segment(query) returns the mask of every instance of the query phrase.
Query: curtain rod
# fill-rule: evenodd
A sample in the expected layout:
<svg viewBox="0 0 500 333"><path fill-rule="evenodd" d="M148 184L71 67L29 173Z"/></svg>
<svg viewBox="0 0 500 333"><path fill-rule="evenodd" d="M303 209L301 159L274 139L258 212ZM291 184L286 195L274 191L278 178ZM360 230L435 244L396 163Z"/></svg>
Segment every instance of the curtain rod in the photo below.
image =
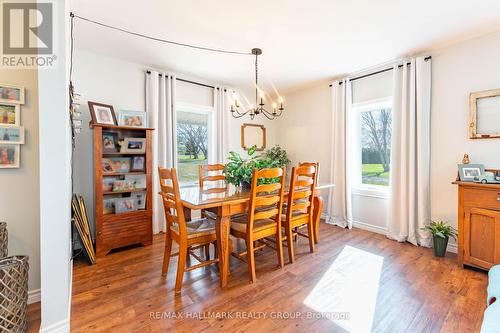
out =
<svg viewBox="0 0 500 333"><path fill-rule="evenodd" d="M184 79L180 78L176 78L176 80L201 86L205 87L219 90L221 88L197 82ZM151 71L147 70L149 71L146 71L147 74L151 74ZM159 74L160 77L164 75L160 73Z"/></svg>
<svg viewBox="0 0 500 333"><path fill-rule="evenodd" d="M348 79L349 81L353 81L367 77L375 75L392 70L393 70L393 67L392 67L385 69L381 70L371 73ZM424 58L424 61L428 61L428 60L432 59L432 56L428 56ZM398 68L402 68L404 66L402 65L398 65ZM344 82L340 80L339 85L340 85ZM407 65L411 65L410 61L409 63L408 61ZM332 87L332 84L330 84L329 87Z"/></svg>

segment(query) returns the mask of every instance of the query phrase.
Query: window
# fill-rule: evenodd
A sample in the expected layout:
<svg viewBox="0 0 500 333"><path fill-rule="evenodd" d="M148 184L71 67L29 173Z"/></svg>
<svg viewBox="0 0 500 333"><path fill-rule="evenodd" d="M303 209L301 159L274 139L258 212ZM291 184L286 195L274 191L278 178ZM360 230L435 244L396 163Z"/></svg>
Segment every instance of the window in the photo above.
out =
<svg viewBox="0 0 500 333"><path fill-rule="evenodd" d="M360 188L369 188L377 190L382 190L389 187L390 179L390 156L392 132L392 106L390 100L383 100L373 102L363 103L353 105L353 112L354 118L352 131L353 133L353 178L355 185Z"/></svg>
<svg viewBox="0 0 500 333"><path fill-rule="evenodd" d="M212 163L214 155L214 141L213 137L214 133L213 126L213 108L204 106L182 104L178 104L176 110L176 158L177 170L180 186L186 186L198 184L198 165L203 164Z"/></svg>

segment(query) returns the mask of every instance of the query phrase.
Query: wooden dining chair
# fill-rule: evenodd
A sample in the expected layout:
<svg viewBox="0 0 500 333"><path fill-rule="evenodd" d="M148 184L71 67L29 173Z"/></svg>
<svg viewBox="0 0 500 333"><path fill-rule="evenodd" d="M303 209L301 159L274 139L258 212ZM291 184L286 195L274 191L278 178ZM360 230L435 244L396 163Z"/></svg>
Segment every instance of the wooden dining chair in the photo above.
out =
<svg viewBox="0 0 500 333"><path fill-rule="evenodd" d="M215 221L207 218L196 219L187 222L184 213L184 207L181 200L177 175L175 168L164 168L158 167L159 173L161 191L158 193L162 196L167 226L162 271L162 275L167 275L170 261L170 257L178 254L178 262L175 289L176 294L180 293L182 285L184 272L189 271L219 262L217 258L210 260L209 251L209 246L216 241ZM201 263L186 268L186 259L192 256ZM205 261L192 251L199 248L205 248ZM173 240L179 244L179 251L175 254L171 254Z"/></svg>
<svg viewBox="0 0 500 333"><path fill-rule="evenodd" d="M227 188L226 178L223 173L225 165L221 164L207 164L205 165L199 165L198 168L199 182L200 188L204 188L206 183L215 183L213 187L222 188L220 187ZM216 186L221 184L223 182L224 186Z"/></svg>
<svg viewBox="0 0 500 333"><path fill-rule="evenodd" d="M319 182L320 164L319 162L301 162L300 161L299 166L315 166L316 168L315 183L315 187L318 186ZM317 201L314 201L313 213L314 215L315 210L318 210L319 218L320 218L323 206L323 200L320 196L316 197ZM319 221L313 221L315 226L314 231L314 241L316 245L319 241Z"/></svg>
<svg viewBox="0 0 500 333"><path fill-rule="evenodd" d="M253 174L248 212L247 216L231 218L231 235L237 238L244 239L246 244L246 251L235 256L240 257L246 255L251 281L255 282L256 278L255 269L254 252L256 249L254 242L273 236L276 238L276 250L280 267L284 266L282 245L281 224L281 218L284 190L285 168L271 168L270 169L254 170ZM259 180L269 180L272 179L278 179L277 183L263 184L259 185Z"/></svg>
<svg viewBox="0 0 500 333"><path fill-rule="evenodd" d="M290 264L294 262L294 247L293 242L295 235L307 237L309 241L310 252L314 252L314 235L313 212L314 192L316 183L317 165L313 163L311 164L303 164L297 167L293 167L290 182L286 212L282 217L282 225L285 230L289 260ZM300 232L299 228L306 225L308 230L307 235Z"/></svg>

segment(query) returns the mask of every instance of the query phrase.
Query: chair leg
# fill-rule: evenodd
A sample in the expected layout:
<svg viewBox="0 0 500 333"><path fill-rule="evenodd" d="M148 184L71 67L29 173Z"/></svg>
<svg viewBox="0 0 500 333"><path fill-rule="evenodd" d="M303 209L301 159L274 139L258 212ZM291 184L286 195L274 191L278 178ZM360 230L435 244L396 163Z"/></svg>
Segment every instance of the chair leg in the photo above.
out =
<svg viewBox="0 0 500 333"><path fill-rule="evenodd" d="M172 240L167 233L165 240L164 256L163 260L162 273L163 276L167 275L168 271L171 253L172 245Z"/></svg>
<svg viewBox="0 0 500 333"><path fill-rule="evenodd" d="M287 239L287 245L288 251L289 263L293 263L294 261L294 253L293 242L294 244L292 228L289 226L285 226L286 233Z"/></svg>
<svg viewBox="0 0 500 333"><path fill-rule="evenodd" d="M315 248L314 233L314 227L312 223L310 221L307 225L308 231L308 238L309 242L310 252L313 253Z"/></svg>
<svg viewBox="0 0 500 333"><path fill-rule="evenodd" d="M188 255L188 248L186 244L179 244L179 251L177 272L176 279L175 288L175 292L176 294L180 293L182 286L184 271L185 270L186 258Z"/></svg>
<svg viewBox="0 0 500 333"><path fill-rule="evenodd" d="M204 246L205 254L205 258L207 261L210 260L210 244L211 243L207 244Z"/></svg>
<svg viewBox="0 0 500 333"><path fill-rule="evenodd" d="M278 261L280 268L284 268L283 250L282 237L282 233L281 226L277 228L276 239L276 249L278 257Z"/></svg>
<svg viewBox="0 0 500 333"><path fill-rule="evenodd" d="M251 281L252 283L256 281L255 267L254 254L254 242L248 239L246 240L247 254L247 260Z"/></svg>

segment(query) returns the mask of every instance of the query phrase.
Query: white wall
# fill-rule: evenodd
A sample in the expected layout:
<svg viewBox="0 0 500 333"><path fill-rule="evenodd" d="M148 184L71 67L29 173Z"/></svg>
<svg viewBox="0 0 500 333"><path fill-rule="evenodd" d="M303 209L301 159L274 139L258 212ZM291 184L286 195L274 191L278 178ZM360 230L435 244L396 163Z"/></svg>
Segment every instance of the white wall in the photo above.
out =
<svg viewBox="0 0 500 333"><path fill-rule="evenodd" d="M82 194L87 204L88 213L92 220L94 215L94 192L92 131L88 125L90 118L87 102L92 101L113 105L115 112L122 110L145 110L145 73L149 66L129 62L77 48L75 48L74 57L73 82L77 93L81 94L80 109L82 113L83 125L82 131L77 137L74 159L74 182L75 192ZM247 116L236 120L229 115L229 150L234 150L242 153L240 135L240 124L245 123L255 123L264 124L267 129L267 142L269 148L276 143L276 131L273 127L278 120L273 122L259 118L252 121ZM208 89L188 83L177 81L177 99L185 102L206 105L213 98ZM92 231L94 228L93 223L91 223Z"/></svg>
<svg viewBox="0 0 500 333"><path fill-rule="evenodd" d="M21 145L20 164L20 169L0 169L0 184L4 190L0 192L0 220L7 222L9 235L9 255L29 255L29 286L30 295L37 295L36 301L39 301L40 278L40 236L39 232L40 222L39 166L38 121L39 112L38 103L38 75L37 70L22 70L2 69L0 73L1 83L25 87L25 104L21 106L21 120L20 125L25 128L25 144Z"/></svg>
<svg viewBox="0 0 500 333"><path fill-rule="evenodd" d="M57 57L57 67L52 69L40 69L38 75L39 99L40 203L41 310L41 332L69 332L70 323L72 260L70 244L71 230L71 210L70 206L71 196L71 143L69 115L68 86L68 56L69 24L68 0L57 2L54 12L54 21L56 25L54 32L55 53Z"/></svg>
<svg viewBox="0 0 500 333"><path fill-rule="evenodd" d="M468 140L468 120L469 114L468 97L470 92L500 88L500 67L498 63L500 56L500 32L430 52L432 59L431 179L431 217L449 220L453 226L457 226L457 188L450 183L456 178L457 165L461 160L464 153L468 153L474 163L482 163L491 168L500 168L500 139ZM329 167L331 124L331 103L328 82L324 81L315 86L305 88L286 95L287 107L285 118L279 124L279 142L289 150L294 163L302 160L317 159L321 162L323 172L320 178L328 180L328 175L324 173ZM382 231L386 224L386 199L359 196L353 199L353 219L362 223L361 227L367 227L375 231ZM297 130L301 130L305 135L295 135Z"/></svg>
<svg viewBox="0 0 500 333"><path fill-rule="evenodd" d="M432 82L431 155L431 213L433 218L439 218L450 220L453 225L457 226L457 187L450 183L456 178L457 170L457 164L461 162L464 153L468 153L472 163L482 163L488 168L500 168L500 139L492 139L472 140L468 138L469 100L469 93L477 91L500 88L500 32L448 47L432 53Z"/></svg>

